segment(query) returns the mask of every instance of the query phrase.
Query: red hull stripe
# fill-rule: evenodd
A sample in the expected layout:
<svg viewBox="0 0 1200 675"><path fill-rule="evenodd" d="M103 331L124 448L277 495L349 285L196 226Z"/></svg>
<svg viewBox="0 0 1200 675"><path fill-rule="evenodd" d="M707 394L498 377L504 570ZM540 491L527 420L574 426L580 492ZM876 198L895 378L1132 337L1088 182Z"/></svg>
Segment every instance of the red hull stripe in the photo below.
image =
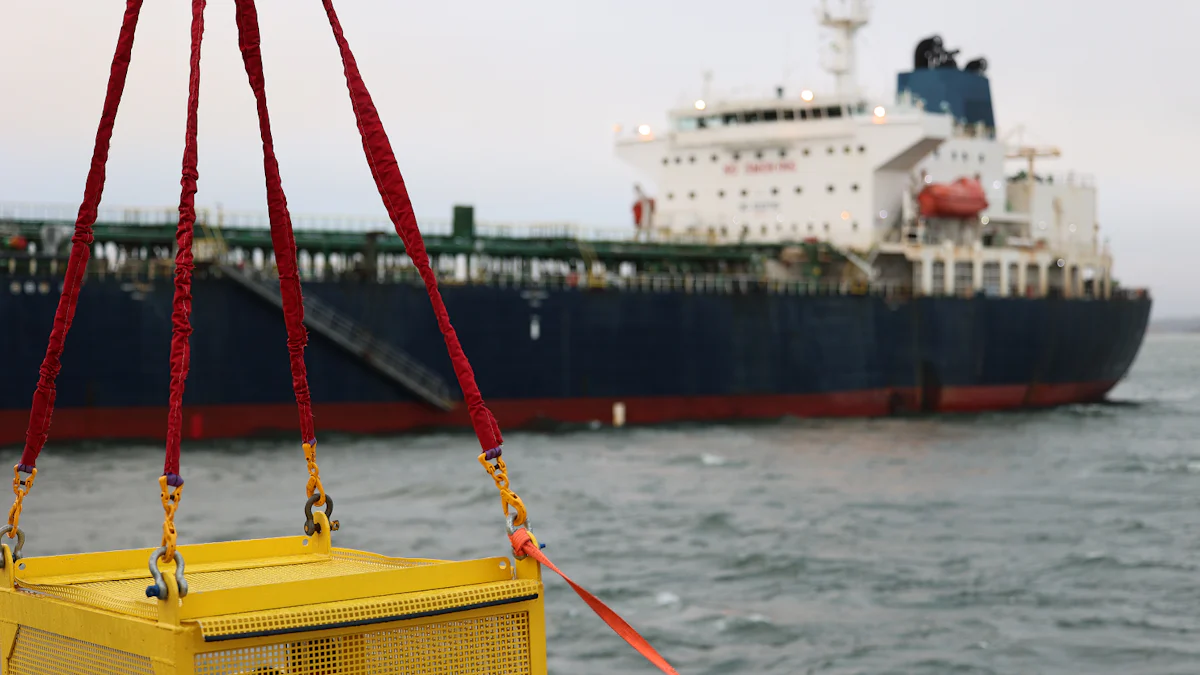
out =
<svg viewBox="0 0 1200 675"><path fill-rule="evenodd" d="M762 419L785 417L860 417L883 416L893 412L898 401L908 410L919 408L920 392L915 389L884 389L805 395L540 399L504 399L492 401L488 407L510 427L526 427L544 420L569 423L612 422L613 403L625 403L627 424ZM393 433L433 427L469 427L471 423L464 406L445 414L415 402L388 403L315 403L313 411L325 430L352 433ZM1102 382L1023 386L948 387L942 390L936 408L937 412L974 412L1042 407L1101 400L1116 382ZM110 439L165 439L165 407L98 408L59 408L54 414L56 440ZM245 437L264 433L295 432L296 410L291 404L185 406L183 433L190 439ZM25 410L0 410L0 446L21 443L29 412Z"/></svg>

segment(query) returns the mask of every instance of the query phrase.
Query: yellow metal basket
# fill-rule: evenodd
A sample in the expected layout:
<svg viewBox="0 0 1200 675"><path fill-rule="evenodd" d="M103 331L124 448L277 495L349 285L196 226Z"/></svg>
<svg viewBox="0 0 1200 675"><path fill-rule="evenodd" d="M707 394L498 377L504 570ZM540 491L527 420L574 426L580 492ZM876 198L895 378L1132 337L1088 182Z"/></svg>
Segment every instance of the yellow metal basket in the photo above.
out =
<svg viewBox="0 0 1200 675"><path fill-rule="evenodd" d="M0 590L0 643L4 675L372 675L388 673L455 674L546 674L543 589L538 562L500 557L458 562L396 558L331 547L329 520L317 512L315 535L184 546L179 547L187 569L165 563L161 576L170 593L166 601L147 597L147 587L155 583L148 560L160 553L149 549L13 560L8 544L3 545L3 584ZM182 598L179 580L186 582Z"/></svg>

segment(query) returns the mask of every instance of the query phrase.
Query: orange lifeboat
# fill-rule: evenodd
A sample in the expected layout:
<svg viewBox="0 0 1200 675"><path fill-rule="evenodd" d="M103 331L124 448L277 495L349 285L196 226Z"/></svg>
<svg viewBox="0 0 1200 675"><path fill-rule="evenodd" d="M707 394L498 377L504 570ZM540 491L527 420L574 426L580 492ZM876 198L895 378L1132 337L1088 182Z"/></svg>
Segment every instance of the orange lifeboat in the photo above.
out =
<svg viewBox="0 0 1200 675"><path fill-rule="evenodd" d="M931 184L925 187L918 196L921 215L927 217L968 218L977 216L989 206L985 192L978 181L970 178L962 178L952 183Z"/></svg>

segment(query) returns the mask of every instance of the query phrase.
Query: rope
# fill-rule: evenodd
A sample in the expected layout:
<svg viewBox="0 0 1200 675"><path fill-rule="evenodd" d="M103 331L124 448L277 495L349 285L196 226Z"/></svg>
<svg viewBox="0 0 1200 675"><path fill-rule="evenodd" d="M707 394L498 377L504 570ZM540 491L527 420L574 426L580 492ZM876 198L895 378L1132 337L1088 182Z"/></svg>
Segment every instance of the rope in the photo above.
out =
<svg viewBox="0 0 1200 675"><path fill-rule="evenodd" d="M47 441L56 397L56 378L61 368L61 358L66 338L72 323L93 241L93 229L106 178L106 166L113 129L126 81L142 0L128 0L110 70L110 75L82 200L78 213L63 287L31 406L25 446L20 461L14 468L14 502L8 514L9 537L21 536L18 527L24 499L30 491L37 473L36 461ZM21 480L21 472L29 474L27 479Z"/></svg>
<svg viewBox="0 0 1200 675"><path fill-rule="evenodd" d="M183 486L181 481L178 485L172 485L168 476L164 475L159 480L161 491L161 500L164 511L164 520L161 547L165 548L165 552L160 556L161 560L169 561L174 559L176 551L177 534L174 521L175 515L181 501Z"/></svg>
<svg viewBox="0 0 1200 675"><path fill-rule="evenodd" d="M193 331L190 322L192 300L191 283L194 266L192 246L196 214L194 205L198 176L198 117L201 45L203 36L206 0L192 0L191 49L188 105L181 179L180 215L176 236L178 247L175 262L175 288L172 317L173 329L170 359L171 377L166 448L163 475L159 478L164 516L162 547L166 549L161 559L170 560L175 556L177 536L174 519L181 497L184 482L180 474L180 449L182 430L182 400L190 365L189 339Z"/></svg>
<svg viewBox="0 0 1200 675"><path fill-rule="evenodd" d="M393 151L370 95L364 83L333 6L332 0L322 0L341 54L349 92L368 164L390 218L404 243L406 252L422 277L456 374L457 379L466 401L474 430L483 450L492 451L500 447L503 440L495 418L485 404L475 380L473 371L454 330L438 288L436 277L431 267L407 191Z"/></svg>
<svg viewBox="0 0 1200 675"><path fill-rule="evenodd" d="M110 72L110 76L82 202L78 214L62 291L32 404L25 446L19 466L21 470L31 474L36 465L36 461L47 440L56 396L55 380L61 368L60 360L65 340L72 322L93 239L92 227L97 217L97 208L102 196L106 175L105 171L113 128L125 85L142 0L128 0Z"/></svg>
<svg viewBox="0 0 1200 675"><path fill-rule="evenodd" d="M510 538L514 553L518 558L531 557L563 578L571 587L608 626L643 656L665 673L672 675L678 675L677 671L633 628L611 609L595 596L577 584L558 568L540 549L526 528L515 529Z"/></svg>
<svg viewBox="0 0 1200 675"><path fill-rule="evenodd" d="M297 264L297 252L285 194L282 187L278 163L274 149L266 97L259 24L254 0L235 0L239 44L250 85L256 99L260 130L263 146L265 177L271 235L281 290L293 387L298 407L302 442L310 473L307 491L310 498L316 489L320 489L322 506L325 500L315 464L316 437L304 355L308 335L304 323L304 310Z"/></svg>
<svg viewBox="0 0 1200 675"><path fill-rule="evenodd" d="M20 517L23 507L23 501L32 487L38 471L34 468L27 479L22 479L20 465L14 467L13 474L13 492L15 496L15 500L8 514L7 524L11 526L8 532L9 539L17 537Z"/></svg>
<svg viewBox="0 0 1200 675"><path fill-rule="evenodd" d="M497 422L485 403L475 380L473 371L451 323L414 214L411 201L389 140L357 65L331 0L322 0L342 58L349 94L369 167L390 218L404 244L405 250L422 278L468 409L473 428L483 451L479 458L500 489L506 515L511 507L517 510L516 525L523 525L526 519L525 507L509 487L505 466L501 458L503 438Z"/></svg>

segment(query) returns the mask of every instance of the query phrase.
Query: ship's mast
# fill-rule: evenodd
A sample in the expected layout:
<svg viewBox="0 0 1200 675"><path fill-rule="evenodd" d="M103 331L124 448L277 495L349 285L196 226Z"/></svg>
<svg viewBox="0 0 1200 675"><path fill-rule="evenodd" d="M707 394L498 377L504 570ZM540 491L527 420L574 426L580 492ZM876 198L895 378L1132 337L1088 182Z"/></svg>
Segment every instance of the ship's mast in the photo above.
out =
<svg viewBox="0 0 1200 675"><path fill-rule="evenodd" d="M821 0L818 15L821 25L833 31L833 39L827 50L825 68L835 75L837 93L843 95L857 94L856 61L855 35L869 20L867 3L863 0L835 0L836 8L831 13L829 0Z"/></svg>

